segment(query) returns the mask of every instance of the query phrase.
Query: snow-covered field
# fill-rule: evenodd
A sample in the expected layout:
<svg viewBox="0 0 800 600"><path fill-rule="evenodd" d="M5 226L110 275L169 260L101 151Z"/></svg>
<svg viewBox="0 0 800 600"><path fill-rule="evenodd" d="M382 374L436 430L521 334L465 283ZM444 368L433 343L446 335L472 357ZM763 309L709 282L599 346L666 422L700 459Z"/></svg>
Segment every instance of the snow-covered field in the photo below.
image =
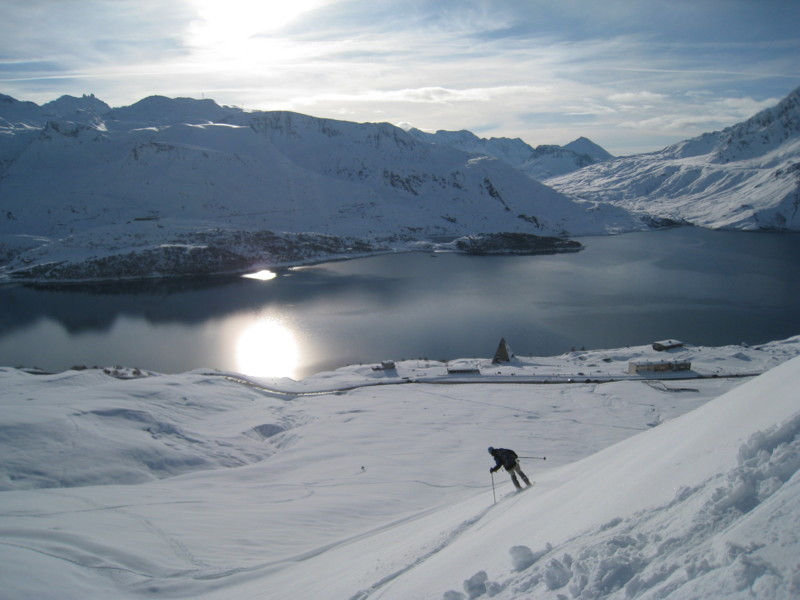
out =
<svg viewBox="0 0 800 600"><path fill-rule="evenodd" d="M442 363L409 361L387 370L352 366L304 380L254 380L202 369L178 375L92 370L37 375L10 368L0 368L0 591L3 599L140 598L282 599L651 598L796 598L800 593L800 396L800 337L756 347L689 347L658 353L648 346L543 357L520 357L499 366L481 358L458 363L480 369L480 374L449 375ZM536 485L517 495L504 472L490 476L488 445L513 448L524 458L521 465ZM629 360L691 360L693 379L637 378L626 374Z"/></svg>

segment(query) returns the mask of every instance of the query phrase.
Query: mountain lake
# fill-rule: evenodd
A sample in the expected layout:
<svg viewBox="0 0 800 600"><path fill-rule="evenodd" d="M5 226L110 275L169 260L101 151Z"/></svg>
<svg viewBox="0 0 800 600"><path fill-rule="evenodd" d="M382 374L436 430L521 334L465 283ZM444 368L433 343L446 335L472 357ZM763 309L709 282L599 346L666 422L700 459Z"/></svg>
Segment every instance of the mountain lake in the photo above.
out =
<svg viewBox="0 0 800 600"><path fill-rule="evenodd" d="M551 356L574 350L625 347L673 337L691 345L758 344L800 335L800 233L727 232L687 227L641 233L577 238L585 247L580 252L531 256L482 256L421 252L389 254L262 273L258 278L241 277L156 281L86 286L36 287L14 283L0 286L0 365L59 371L76 366L126 366L173 374L205 367L251 375L299 378L351 364L410 359L492 358L501 338L505 338L514 353L525 356Z"/></svg>

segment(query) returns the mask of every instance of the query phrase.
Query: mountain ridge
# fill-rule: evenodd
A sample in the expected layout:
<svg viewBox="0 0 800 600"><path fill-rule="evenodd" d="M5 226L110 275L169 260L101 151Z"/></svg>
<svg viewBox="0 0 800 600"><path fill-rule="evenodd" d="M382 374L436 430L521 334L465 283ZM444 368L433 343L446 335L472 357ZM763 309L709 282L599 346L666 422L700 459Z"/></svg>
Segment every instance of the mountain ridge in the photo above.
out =
<svg viewBox="0 0 800 600"><path fill-rule="evenodd" d="M417 140L398 127L385 123L352 123L281 111L244 111L205 100L152 96L127 107L111 109L98 119L96 98L60 99L74 120L58 120L47 108L14 101L0 124L0 191L4 211L0 219L0 256L6 256L5 275L21 278L70 280L227 272L399 249L436 238L505 232L544 236L595 234L644 229L652 224L623 210L576 201L529 178L503 161Z"/></svg>
<svg viewBox="0 0 800 600"><path fill-rule="evenodd" d="M564 146L552 145L539 145L534 148L519 138L481 138L468 131L450 131L440 130L434 133L425 132L411 127L408 132L418 139L448 146L472 153L485 154L502 160L521 171L534 180L543 181L551 177L568 173L589 165L612 159L613 156L601 147L585 137L581 137Z"/></svg>
<svg viewBox="0 0 800 600"><path fill-rule="evenodd" d="M499 234L557 237L620 233L683 224L719 229L800 231L800 88L776 105L735 126L683 141L653 153L616 158L583 136L564 146L530 146L519 138L480 138L468 131L427 133L383 123L362 123L320 118L289 111L247 111L203 99L150 96L126 107L112 108L94 96L65 96L41 106L0 94L0 279L53 280L111 279L223 273L390 251L433 248L435 240L487 236Z"/></svg>
<svg viewBox="0 0 800 600"><path fill-rule="evenodd" d="M800 88L797 88L774 107L766 109L739 124L677 143L657 152L619 158L547 180L547 184L567 194L702 227L743 230L800 231Z"/></svg>

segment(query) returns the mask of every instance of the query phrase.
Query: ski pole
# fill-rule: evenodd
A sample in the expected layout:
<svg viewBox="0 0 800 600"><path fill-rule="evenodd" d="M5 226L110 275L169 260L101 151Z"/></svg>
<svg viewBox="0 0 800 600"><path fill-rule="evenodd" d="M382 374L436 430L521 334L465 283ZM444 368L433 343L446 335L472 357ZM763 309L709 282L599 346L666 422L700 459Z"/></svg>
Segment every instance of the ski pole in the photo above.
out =
<svg viewBox="0 0 800 600"><path fill-rule="evenodd" d="M546 460L546 457L530 456L522 456L518 458L533 459L542 460Z"/></svg>
<svg viewBox="0 0 800 600"><path fill-rule="evenodd" d="M490 471L492 483L493 495L494 504L496 504L496 497L494 481L493 472Z"/></svg>

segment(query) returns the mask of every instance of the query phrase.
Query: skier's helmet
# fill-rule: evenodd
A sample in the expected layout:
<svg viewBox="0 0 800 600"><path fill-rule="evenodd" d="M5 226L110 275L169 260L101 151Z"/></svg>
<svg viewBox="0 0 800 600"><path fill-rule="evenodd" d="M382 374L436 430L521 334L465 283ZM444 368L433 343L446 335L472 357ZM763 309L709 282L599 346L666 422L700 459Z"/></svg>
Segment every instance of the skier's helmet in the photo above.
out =
<svg viewBox="0 0 800 600"><path fill-rule="evenodd" d="M488 446L488 451L491 455L494 451L494 448L490 446L489 448Z"/></svg>

